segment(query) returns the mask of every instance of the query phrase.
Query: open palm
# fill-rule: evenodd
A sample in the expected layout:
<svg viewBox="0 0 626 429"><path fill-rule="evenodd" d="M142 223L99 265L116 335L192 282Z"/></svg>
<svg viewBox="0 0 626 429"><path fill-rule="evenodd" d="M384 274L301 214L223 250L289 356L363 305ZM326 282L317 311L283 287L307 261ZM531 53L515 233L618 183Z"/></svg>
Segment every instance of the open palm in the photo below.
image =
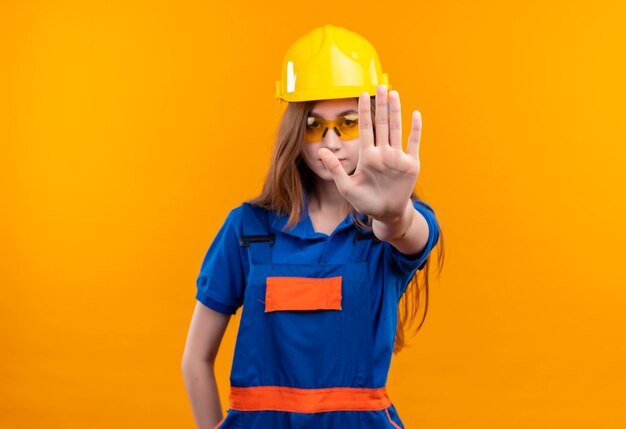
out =
<svg viewBox="0 0 626 429"><path fill-rule="evenodd" d="M420 172L419 151L421 128L421 114L417 111L413 112L411 129L406 152L402 149L402 127L399 95L396 90L389 93L389 114L387 88L383 85L379 85L376 92L375 139L371 118L370 95L363 92L359 98L359 160L355 171L351 176L346 173L336 155L327 148L320 149L319 154L322 161L331 174L340 192L359 212L370 216L379 221L391 220L401 216L406 207Z"/></svg>

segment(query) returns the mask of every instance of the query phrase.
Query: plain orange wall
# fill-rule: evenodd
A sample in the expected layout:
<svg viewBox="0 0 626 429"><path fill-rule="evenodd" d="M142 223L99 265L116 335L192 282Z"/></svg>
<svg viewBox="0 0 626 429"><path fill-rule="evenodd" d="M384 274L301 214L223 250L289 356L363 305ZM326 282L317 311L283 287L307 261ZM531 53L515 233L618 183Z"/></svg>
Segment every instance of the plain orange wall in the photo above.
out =
<svg viewBox="0 0 626 429"><path fill-rule="evenodd" d="M179 367L194 303L195 281L204 253L229 210L259 191L268 165L276 125L285 106L273 98L284 52L297 37L327 22L364 34L376 47L391 84L401 93L406 131L410 109L421 110L423 121L418 192L436 211L446 238L445 272L432 285L429 313L422 331L392 363L388 389L407 428L626 428L625 276L624 269L625 215L625 8L616 1L575 1L331 2L215 3L200 1L4 1L0 2L0 178L1 182L0 419L1 428L194 428ZM227 407L228 379L237 318L229 326L217 364L222 404Z"/></svg>

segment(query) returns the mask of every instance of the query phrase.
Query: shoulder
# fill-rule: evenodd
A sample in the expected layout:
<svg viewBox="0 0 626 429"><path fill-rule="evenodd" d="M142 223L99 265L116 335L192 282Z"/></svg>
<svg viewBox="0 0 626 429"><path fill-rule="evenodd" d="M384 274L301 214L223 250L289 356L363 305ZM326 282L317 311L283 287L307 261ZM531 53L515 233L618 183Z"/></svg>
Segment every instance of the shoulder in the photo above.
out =
<svg viewBox="0 0 626 429"><path fill-rule="evenodd" d="M238 206L230 209L227 213L216 236L215 235L214 241L221 239L231 239L240 236L242 232L243 218L243 203Z"/></svg>
<svg viewBox="0 0 626 429"><path fill-rule="evenodd" d="M229 211L225 222L229 223L229 224L241 226L243 222L243 218L244 206L247 203L243 203L233 208Z"/></svg>
<svg viewBox="0 0 626 429"><path fill-rule="evenodd" d="M247 202L243 202L229 211L225 221L226 222L241 229L241 227L248 216L262 216L264 212L268 212L267 210L261 207L251 204Z"/></svg>
<svg viewBox="0 0 626 429"><path fill-rule="evenodd" d="M237 231L238 235L242 234L244 230L244 224L249 228L258 228L262 225L266 225L266 222L270 222L276 217L275 213L262 207L245 202L231 209L228 214L224 223L228 227Z"/></svg>

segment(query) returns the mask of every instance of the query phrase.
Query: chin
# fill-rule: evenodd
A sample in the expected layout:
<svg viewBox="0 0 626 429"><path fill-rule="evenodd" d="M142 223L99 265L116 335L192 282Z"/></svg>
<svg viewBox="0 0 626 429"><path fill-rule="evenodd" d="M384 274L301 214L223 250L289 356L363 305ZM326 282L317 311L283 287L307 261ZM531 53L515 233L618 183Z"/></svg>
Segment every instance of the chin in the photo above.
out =
<svg viewBox="0 0 626 429"><path fill-rule="evenodd" d="M326 170L322 171L316 171L315 173L318 177L319 178L326 181L334 181L331 174ZM356 167L351 170L344 170L348 176L350 176L354 174L356 170Z"/></svg>

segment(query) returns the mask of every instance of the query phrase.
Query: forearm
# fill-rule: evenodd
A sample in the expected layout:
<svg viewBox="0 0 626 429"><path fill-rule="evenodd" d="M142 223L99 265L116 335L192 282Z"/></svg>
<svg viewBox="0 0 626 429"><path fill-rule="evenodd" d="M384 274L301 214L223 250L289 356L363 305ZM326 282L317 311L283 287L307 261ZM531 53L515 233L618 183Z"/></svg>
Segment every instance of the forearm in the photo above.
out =
<svg viewBox="0 0 626 429"><path fill-rule="evenodd" d="M409 200L406 208L402 215L395 219L387 221L379 221L374 219L372 225L372 230L375 236L382 241L388 242L401 252L408 255L416 254L423 250L427 243L429 235L428 223L422 214L415 208L410 200Z"/></svg>
<svg viewBox="0 0 626 429"><path fill-rule="evenodd" d="M198 429L213 429L223 417L218 390L215 378L213 363L202 361L185 361L182 366L183 377L196 425Z"/></svg>

